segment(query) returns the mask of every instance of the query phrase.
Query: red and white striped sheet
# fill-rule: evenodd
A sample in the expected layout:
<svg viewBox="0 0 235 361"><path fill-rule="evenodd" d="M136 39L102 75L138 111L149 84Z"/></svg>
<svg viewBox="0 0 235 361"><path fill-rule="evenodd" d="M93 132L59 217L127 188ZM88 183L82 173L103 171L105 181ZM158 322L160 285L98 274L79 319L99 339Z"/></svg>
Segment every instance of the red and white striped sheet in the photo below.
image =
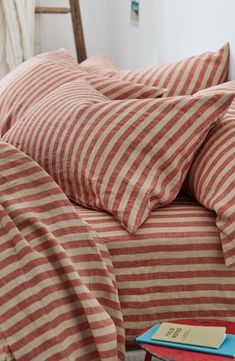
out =
<svg viewBox="0 0 235 361"><path fill-rule="evenodd" d="M79 70L77 62L73 59L65 49L59 49L61 50L38 55L28 60L9 73L6 77L0 81L0 124L1 136L18 120L22 120L26 112L29 108L55 89L67 82L77 79L84 74Z"/></svg>
<svg viewBox="0 0 235 361"><path fill-rule="evenodd" d="M96 360L111 361L115 360L124 361L124 336L123 323L111 258L106 245L93 228L84 222L50 176L22 152L6 143L0 143L0 340L0 359L22 361L87 361Z"/></svg>
<svg viewBox="0 0 235 361"><path fill-rule="evenodd" d="M129 232L135 232L150 214L152 209L168 204L177 196L195 154L212 126L224 113L233 100L235 93L206 96L190 96L155 99L110 101L97 91L88 83L78 80L64 85L51 93L29 111L23 122L16 123L2 139L21 149L40 164L53 177L69 198L85 206L105 210L114 215Z"/></svg>
<svg viewBox="0 0 235 361"><path fill-rule="evenodd" d="M197 198L200 203L209 209L213 210L217 213L216 223L220 233L225 260L228 266L235 266L235 102L234 100L225 115L212 130L208 135L203 146L197 155L193 163L185 183L186 187L190 194ZM200 94L215 94L222 91L229 92L235 89L235 81L232 81L200 92Z"/></svg>
<svg viewBox="0 0 235 361"><path fill-rule="evenodd" d="M215 213L204 208L195 201L187 199L178 199L169 205L153 211L148 219L134 235L128 234L112 216L104 212L86 209L80 206L75 206L80 217L93 227L106 243L112 258L123 315L127 341L131 341L146 328L157 322L177 319L194 318L205 318L235 321L235 270L227 268L224 261L219 232L215 223Z"/></svg>

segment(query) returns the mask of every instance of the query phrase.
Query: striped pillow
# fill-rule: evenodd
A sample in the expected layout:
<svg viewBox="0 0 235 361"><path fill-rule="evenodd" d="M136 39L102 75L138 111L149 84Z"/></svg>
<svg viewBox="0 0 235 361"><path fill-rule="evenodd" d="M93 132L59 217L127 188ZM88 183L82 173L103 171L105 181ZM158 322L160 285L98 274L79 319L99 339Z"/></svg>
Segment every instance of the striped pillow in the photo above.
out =
<svg viewBox="0 0 235 361"><path fill-rule="evenodd" d="M64 85L47 96L29 112L24 122L20 122L10 129L3 139L24 151L50 173L71 200L91 208L105 210L114 215L129 232L135 232L150 214L151 210L170 203L178 193L195 154L214 122L221 117L233 99L234 94L137 100L111 101L101 95L90 85L78 80Z"/></svg>
<svg viewBox="0 0 235 361"><path fill-rule="evenodd" d="M55 89L65 83L77 79L79 75L84 73L78 69L78 64L69 54L65 49L61 49L54 52L46 53L36 56L28 60L9 73L5 78L0 81L0 116L1 122L0 127L2 136L17 120L22 118L27 110L38 101Z"/></svg>
<svg viewBox="0 0 235 361"><path fill-rule="evenodd" d="M82 70L87 72L92 75L95 75L103 77L114 77L119 69L117 65L113 63L113 62L107 55L103 54L95 54L79 64L79 68Z"/></svg>
<svg viewBox="0 0 235 361"><path fill-rule="evenodd" d="M210 52L184 59L175 63L157 66L155 65L151 67L134 70L124 70L120 71L115 75L120 79L127 80L145 84L149 86L156 86L169 89L164 96L169 96L193 94L202 89L225 82L227 78L229 54L229 46L227 42L222 48L215 52Z"/></svg>
<svg viewBox="0 0 235 361"><path fill-rule="evenodd" d="M93 87L104 95L113 100L132 99L137 99L156 98L160 97L168 90L155 87L150 87L145 85L112 78L103 77L92 75L87 75L83 77L93 86Z"/></svg>
<svg viewBox="0 0 235 361"><path fill-rule="evenodd" d="M195 196L200 203L209 209L213 210L217 213L216 223L220 233L226 265L231 266L235 265L235 160L235 102L234 100L228 111L220 122L213 129L208 135L204 144L193 163L185 183L186 187L190 194ZM235 91L235 80L226 84L212 88L207 91L203 91L204 94L215 94L222 91Z"/></svg>

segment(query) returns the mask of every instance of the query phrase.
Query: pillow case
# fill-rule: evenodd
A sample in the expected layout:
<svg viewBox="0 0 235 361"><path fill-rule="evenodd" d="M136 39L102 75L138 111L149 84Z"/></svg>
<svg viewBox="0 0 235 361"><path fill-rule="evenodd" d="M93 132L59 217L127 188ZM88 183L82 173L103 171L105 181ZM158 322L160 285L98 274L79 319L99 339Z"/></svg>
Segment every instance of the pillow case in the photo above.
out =
<svg viewBox="0 0 235 361"><path fill-rule="evenodd" d="M154 87L150 87L143 84L140 84L123 80L92 75L85 75L84 78L97 90L107 97L112 100L133 99L137 99L156 98L161 97L167 90L162 88Z"/></svg>
<svg viewBox="0 0 235 361"><path fill-rule="evenodd" d="M5 78L0 81L0 134L3 135L18 119L22 120L28 109L52 91L65 83L80 78L87 78L95 87L97 86L102 93L107 95L112 99L132 98L159 97L166 91L164 89L153 87L148 87L144 85L131 83L127 81L114 79L112 80L107 78L94 76L90 75L85 69L81 69L76 62L64 48L57 51L41 54L28 60L9 73ZM104 63L108 67L108 60L105 61L105 57L98 56L100 63Z"/></svg>
<svg viewBox="0 0 235 361"><path fill-rule="evenodd" d="M119 69L118 67L107 55L103 54L95 54L82 62L79 64L79 68L84 71L88 72L89 74L96 75L104 77L114 77Z"/></svg>
<svg viewBox="0 0 235 361"><path fill-rule="evenodd" d="M22 119L26 111L37 102L53 90L65 83L78 78L83 72L79 70L77 62L73 59L65 49L61 49L57 51L41 54L30 59L20 65L4 77L0 82L0 119L1 135L3 135L19 118Z"/></svg>
<svg viewBox="0 0 235 361"><path fill-rule="evenodd" d="M229 266L235 265L235 101L233 101L227 112L222 119L211 131L208 135L202 147L198 153L193 163L185 182L186 190L192 195L196 197L199 202L207 208L216 212L216 223L219 230L226 264ZM204 94L215 94L222 91L227 92L235 91L235 81L232 81L199 93Z"/></svg>
<svg viewBox="0 0 235 361"><path fill-rule="evenodd" d="M181 60L175 63L157 66L155 65L151 67L134 70L124 70L117 72L115 76L123 80L133 81L138 83L142 83L149 86L156 86L169 89L163 96L171 96L193 94L202 89L222 83L227 79L229 52L229 46L227 42L222 48L215 52L208 52Z"/></svg>
<svg viewBox="0 0 235 361"><path fill-rule="evenodd" d="M100 94L89 84L78 80L64 85L50 94L29 111L24 121L14 125L2 139L21 149L48 171L64 191L70 199L87 207L106 210L115 216L129 232L135 232L148 216L152 209L168 204L175 198L180 189L195 153L216 120L221 117L233 99L234 94L230 94L138 100L111 101Z"/></svg>

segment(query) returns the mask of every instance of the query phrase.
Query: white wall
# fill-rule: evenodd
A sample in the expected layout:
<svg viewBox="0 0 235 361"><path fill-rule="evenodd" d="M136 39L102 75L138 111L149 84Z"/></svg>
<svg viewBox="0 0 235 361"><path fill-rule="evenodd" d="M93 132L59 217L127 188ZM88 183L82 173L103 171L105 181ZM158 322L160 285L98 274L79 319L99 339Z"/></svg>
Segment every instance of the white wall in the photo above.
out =
<svg viewBox="0 0 235 361"><path fill-rule="evenodd" d="M119 11L118 52L118 59L122 67L132 67L158 63L163 63L173 61L205 51L217 49L229 40L231 53L230 77L235 79L235 23L234 19L235 7L235 0L139 0L140 4L140 19L139 28L134 28L130 23L128 16L130 2L126 0L119 0Z"/></svg>
<svg viewBox="0 0 235 361"><path fill-rule="evenodd" d="M114 13L113 10L116 5L116 0L80 0L80 6L81 10L86 47L88 56L89 56L98 52L103 52L114 58L116 57L116 51L115 42L113 42L113 34L117 33L115 22L113 22ZM76 58L76 53L73 34L71 18L71 14L36 14L37 22L37 33L36 42L41 45L36 47L38 53L57 49L61 47L66 47ZM57 6L68 7L69 0L38 0L37 3L41 6Z"/></svg>
<svg viewBox="0 0 235 361"><path fill-rule="evenodd" d="M116 61L123 67L137 67L158 62L157 52L158 46L157 41L159 30L158 13L160 19L160 5L158 0L139 0L140 12L139 23L138 27L132 24L130 18L130 0L119 0L117 3L117 20L118 28L116 45L117 43L117 56Z"/></svg>
<svg viewBox="0 0 235 361"><path fill-rule="evenodd" d="M105 52L124 68L136 67L173 61L209 50L214 51L223 45L227 40L230 44L231 54L230 78L235 79L235 23L234 19L235 7L235 0L140 0L140 18L138 28L130 23L130 6L131 0L80 0L81 9L83 20L85 37L88 56L98 52ZM70 15L38 15L40 19L41 29L40 33L41 51L51 50L62 46L66 47L75 54ZM54 5L56 0L39 0L45 5ZM57 0L55 4L67 5L67 0Z"/></svg>

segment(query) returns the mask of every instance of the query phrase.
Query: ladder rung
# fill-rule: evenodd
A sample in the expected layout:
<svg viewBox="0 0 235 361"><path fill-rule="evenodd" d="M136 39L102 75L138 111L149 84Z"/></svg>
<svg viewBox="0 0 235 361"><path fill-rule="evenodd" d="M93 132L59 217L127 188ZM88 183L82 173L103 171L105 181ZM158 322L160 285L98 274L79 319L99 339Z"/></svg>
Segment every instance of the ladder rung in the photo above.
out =
<svg viewBox="0 0 235 361"><path fill-rule="evenodd" d="M69 0L70 7L51 7L37 6L35 9L35 13L40 14L66 14L70 13L72 18L72 23L75 42L78 62L83 62L86 58L86 51L84 37L83 32L81 15L80 10L79 0Z"/></svg>
<svg viewBox="0 0 235 361"><path fill-rule="evenodd" d="M60 7L36 7L35 10L36 13L45 14L62 14L71 13L71 9L70 8Z"/></svg>

